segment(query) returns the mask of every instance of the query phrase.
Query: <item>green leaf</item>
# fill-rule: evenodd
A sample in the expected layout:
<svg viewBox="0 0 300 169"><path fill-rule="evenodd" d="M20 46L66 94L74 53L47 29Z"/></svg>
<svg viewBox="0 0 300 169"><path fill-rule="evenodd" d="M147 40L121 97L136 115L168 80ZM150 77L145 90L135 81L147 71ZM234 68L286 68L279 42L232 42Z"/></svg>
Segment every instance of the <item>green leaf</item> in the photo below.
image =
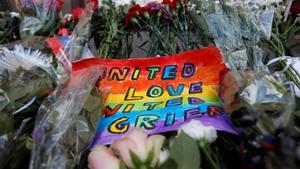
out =
<svg viewBox="0 0 300 169"><path fill-rule="evenodd" d="M295 115L300 118L300 111L297 111L293 113L295 114Z"/></svg>
<svg viewBox="0 0 300 169"><path fill-rule="evenodd" d="M25 141L25 145L26 149L31 150L32 150L33 146L33 140L31 138L27 138Z"/></svg>
<svg viewBox="0 0 300 169"><path fill-rule="evenodd" d="M147 153L148 156L145 162L146 165L149 166L150 166L152 161L153 161L155 151L154 148L154 146L149 153L148 155Z"/></svg>
<svg viewBox="0 0 300 169"><path fill-rule="evenodd" d="M99 102L99 97L97 96L92 96L90 95L84 106L84 107L87 111L91 112L99 110L100 100Z"/></svg>
<svg viewBox="0 0 300 169"><path fill-rule="evenodd" d="M121 160L120 163L120 169L126 169L125 163Z"/></svg>
<svg viewBox="0 0 300 169"><path fill-rule="evenodd" d="M177 164L177 169L199 169L200 165L200 154L196 141L195 141L189 136L186 133L182 132L179 137L175 139L173 146L171 147L170 154L170 159L174 160Z"/></svg>
<svg viewBox="0 0 300 169"><path fill-rule="evenodd" d="M169 158L160 168L161 169L177 169L178 168L177 164L174 160Z"/></svg>
<svg viewBox="0 0 300 169"><path fill-rule="evenodd" d="M138 156L139 155L137 155L132 151L130 149L130 155L133 163L136 168L141 168L139 167L143 165L143 163Z"/></svg>
<svg viewBox="0 0 300 169"><path fill-rule="evenodd" d="M4 113L1 112L0 117L0 125L1 123L0 132L0 136L2 135L13 131L14 124L14 120L12 116L8 114Z"/></svg>

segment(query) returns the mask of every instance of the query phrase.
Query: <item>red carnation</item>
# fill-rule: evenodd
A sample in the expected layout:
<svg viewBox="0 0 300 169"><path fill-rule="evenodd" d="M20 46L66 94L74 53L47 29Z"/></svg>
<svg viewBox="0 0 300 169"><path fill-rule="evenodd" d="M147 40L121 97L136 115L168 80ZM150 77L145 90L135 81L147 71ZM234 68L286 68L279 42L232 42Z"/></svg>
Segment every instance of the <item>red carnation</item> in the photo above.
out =
<svg viewBox="0 0 300 169"><path fill-rule="evenodd" d="M136 4L132 6L129 10L125 17L125 25L127 25L135 18L139 15L151 14L152 12L151 13L151 8L147 6L142 7L138 4Z"/></svg>
<svg viewBox="0 0 300 169"><path fill-rule="evenodd" d="M70 30L67 28L62 28L58 31L58 35L62 36L66 36L70 35Z"/></svg>
<svg viewBox="0 0 300 169"><path fill-rule="evenodd" d="M135 11L130 11L126 14L125 19L125 25L129 25L132 19L133 18L137 17L137 12Z"/></svg>
<svg viewBox="0 0 300 169"><path fill-rule="evenodd" d="M64 4L64 0L57 0L56 3L56 10L59 11L63 8Z"/></svg>
<svg viewBox="0 0 300 169"><path fill-rule="evenodd" d="M138 4L136 4L130 8L129 11L129 12L133 12L134 11L138 13L140 15L142 15L146 12L151 13L151 8L147 6L142 7Z"/></svg>
<svg viewBox="0 0 300 169"><path fill-rule="evenodd" d="M130 6L129 12L133 11L137 11L140 10L141 6L138 4L133 5L131 8Z"/></svg>
<svg viewBox="0 0 300 169"><path fill-rule="evenodd" d="M293 3L292 7L291 7L290 11L292 14L296 14L300 13L300 2L296 2L298 3Z"/></svg>
<svg viewBox="0 0 300 169"><path fill-rule="evenodd" d="M172 10L176 9L177 5L177 3L180 1L178 0L163 0L163 2L161 3L166 4L169 6L170 10Z"/></svg>
<svg viewBox="0 0 300 169"><path fill-rule="evenodd" d="M99 0L86 0L87 5L89 3L93 3L93 7L94 11L97 10L99 2L97 1Z"/></svg>
<svg viewBox="0 0 300 169"><path fill-rule="evenodd" d="M71 15L72 15L71 19L76 22L79 20L79 16L83 13L84 9L81 7L77 7L71 10Z"/></svg>
<svg viewBox="0 0 300 169"><path fill-rule="evenodd" d="M146 6L142 7L141 6L139 13L141 14L145 14L146 12L150 14L152 14L152 11L150 7Z"/></svg>

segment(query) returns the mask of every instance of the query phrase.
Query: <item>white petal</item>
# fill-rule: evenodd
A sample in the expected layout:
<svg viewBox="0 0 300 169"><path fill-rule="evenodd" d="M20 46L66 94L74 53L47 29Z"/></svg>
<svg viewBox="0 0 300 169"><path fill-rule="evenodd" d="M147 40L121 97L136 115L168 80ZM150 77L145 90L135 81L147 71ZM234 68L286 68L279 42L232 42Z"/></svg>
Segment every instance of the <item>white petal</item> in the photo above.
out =
<svg viewBox="0 0 300 169"><path fill-rule="evenodd" d="M159 159L159 157L163 143L164 143L165 137L161 135L152 135L154 136L150 136L147 140L146 144L147 150L147 156L148 156L150 152L154 149L154 153L153 158L151 164L152 167L155 167Z"/></svg>

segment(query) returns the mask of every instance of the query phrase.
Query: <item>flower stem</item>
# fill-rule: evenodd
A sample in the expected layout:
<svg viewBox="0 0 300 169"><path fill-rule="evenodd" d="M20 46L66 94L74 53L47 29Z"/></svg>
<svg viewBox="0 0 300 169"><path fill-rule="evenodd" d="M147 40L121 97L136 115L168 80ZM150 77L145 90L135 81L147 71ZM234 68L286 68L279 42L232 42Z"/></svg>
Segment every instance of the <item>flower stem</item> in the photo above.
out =
<svg viewBox="0 0 300 169"><path fill-rule="evenodd" d="M209 146L211 145L209 144L208 143L203 141L199 141L198 143L200 148L200 151L202 151L207 159L209 163L212 167L212 169L219 169L221 168L220 165L217 164L213 158L214 153L213 153L211 148Z"/></svg>

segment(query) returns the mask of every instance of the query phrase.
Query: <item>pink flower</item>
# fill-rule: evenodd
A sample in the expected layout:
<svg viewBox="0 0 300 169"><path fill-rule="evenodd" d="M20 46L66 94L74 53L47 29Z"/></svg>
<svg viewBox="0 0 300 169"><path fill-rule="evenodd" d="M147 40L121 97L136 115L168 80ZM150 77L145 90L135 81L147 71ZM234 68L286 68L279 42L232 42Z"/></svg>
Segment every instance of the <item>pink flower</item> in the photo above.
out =
<svg viewBox="0 0 300 169"><path fill-rule="evenodd" d="M65 18L61 19L60 22L64 25L66 25L68 22L69 21Z"/></svg>
<svg viewBox="0 0 300 169"><path fill-rule="evenodd" d="M70 33L69 29L65 28L61 28L58 33L58 35L62 36L66 36L70 35Z"/></svg>
<svg viewBox="0 0 300 169"><path fill-rule="evenodd" d="M119 169L120 167L120 162L118 158L114 156L113 152L106 147L104 146L96 146L89 155L88 160L88 165L89 169Z"/></svg>
<svg viewBox="0 0 300 169"><path fill-rule="evenodd" d="M121 139L116 141L112 144L112 148L118 153L124 162L129 168L133 168L135 167L132 158L130 154L130 152L132 152L137 155L137 156L141 162L145 162L149 157L151 150L154 154L152 159L150 159L151 161L151 167L155 167L157 165L162 146L165 138L163 136L159 135L155 135L148 137L148 135L141 129L137 129L135 128Z"/></svg>

